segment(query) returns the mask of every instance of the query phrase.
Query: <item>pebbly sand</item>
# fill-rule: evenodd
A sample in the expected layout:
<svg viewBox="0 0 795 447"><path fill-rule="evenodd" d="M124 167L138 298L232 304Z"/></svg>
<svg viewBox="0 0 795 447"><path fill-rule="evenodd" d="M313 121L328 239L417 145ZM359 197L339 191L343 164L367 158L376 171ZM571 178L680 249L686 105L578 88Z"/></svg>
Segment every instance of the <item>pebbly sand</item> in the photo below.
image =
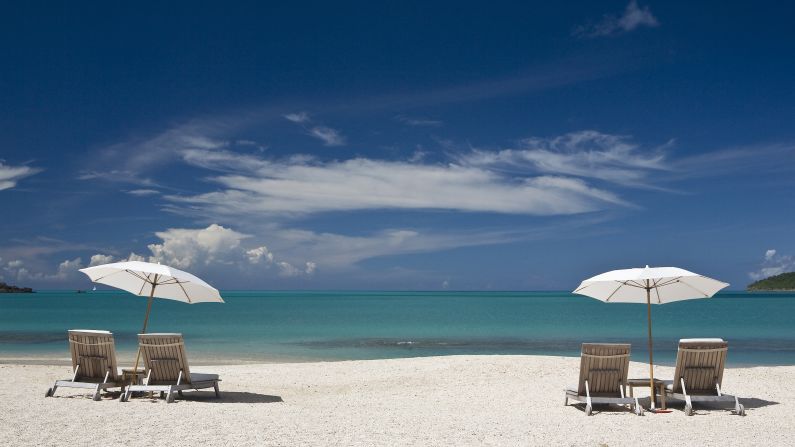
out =
<svg viewBox="0 0 795 447"><path fill-rule="evenodd" d="M118 393L106 395L97 403L81 390L60 388L55 398L43 397L53 380L70 377L70 366L0 364L0 445L206 445L585 445L589 446L656 445L791 445L795 436L795 366L726 369L723 391L740 396L749 414L744 418L725 410L696 406L696 416L686 417L680 403L670 403L673 413L637 416L619 407L597 407L594 416L587 417L579 406L563 406L563 386L576 382L579 358L532 356L452 356L385 360L192 367L195 372L218 372L222 377L220 400L210 392L185 392L185 399L169 405L163 400L138 398L126 403L118 402ZM646 377L647 365L632 362L629 377ZM656 367L656 376L669 379L673 372L671 367ZM644 389L636 395L649 395Z"/></svg>

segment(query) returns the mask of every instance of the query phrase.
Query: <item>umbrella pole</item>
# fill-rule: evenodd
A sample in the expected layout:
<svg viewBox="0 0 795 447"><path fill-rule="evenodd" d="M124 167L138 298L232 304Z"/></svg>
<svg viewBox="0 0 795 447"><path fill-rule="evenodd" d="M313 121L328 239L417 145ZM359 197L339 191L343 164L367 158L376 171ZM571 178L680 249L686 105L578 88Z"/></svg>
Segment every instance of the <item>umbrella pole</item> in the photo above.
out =
<svg viewBox="0 0 795 447"><path fill-rule="evenodd" d="M142 334L146 333L147 326L153 300L153 295L155 287L153 284L151 295L150 293L148 300L147 308L143 327L141 332Z"/></svg>
<svg viewBox="0 0 795 447"><path fill-rule="evenodd" d="M156 287L157 275L155 275L155 282L152 283L152 286L148 300L146 314L141 334L142 333L146 333L147 326L153 300L153 295ZM136 382L137 370L139 364L140 354L140 344L137 350L136 358L133 371L133 376L132 380L134 384Z"/></svg>
<svg viewBox="0 0 795 447"><path fill-rule="evenodd" d="M650 295L650 289L648 286L648 279L646 288L647 296L647 307L648 329L649 364L650 376L649 384L650 388L650 392L651 410L655 409L655 400L656 400L654 383L653 362L653 353L652 330L651 310Z"/></svg>

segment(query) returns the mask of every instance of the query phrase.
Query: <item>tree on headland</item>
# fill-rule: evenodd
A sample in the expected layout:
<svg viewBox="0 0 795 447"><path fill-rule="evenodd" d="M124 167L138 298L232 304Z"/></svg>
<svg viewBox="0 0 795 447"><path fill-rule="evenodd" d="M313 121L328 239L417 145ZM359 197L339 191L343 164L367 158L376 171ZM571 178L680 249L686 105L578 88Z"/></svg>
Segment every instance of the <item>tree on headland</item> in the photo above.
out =
<svg viewBox="0 0 795 447"><path fill-rule="evenodd" d="M0 293L33 293L32 289L28 287L18 287L4 283L5 282L0 282Z"/></svg>
<svg viewBox="0 0 795 447"><path fill-rule="evenodd" d="M746 288L750 291L795 291L795 272L789 272L762 279L751 284Z"/></svg>

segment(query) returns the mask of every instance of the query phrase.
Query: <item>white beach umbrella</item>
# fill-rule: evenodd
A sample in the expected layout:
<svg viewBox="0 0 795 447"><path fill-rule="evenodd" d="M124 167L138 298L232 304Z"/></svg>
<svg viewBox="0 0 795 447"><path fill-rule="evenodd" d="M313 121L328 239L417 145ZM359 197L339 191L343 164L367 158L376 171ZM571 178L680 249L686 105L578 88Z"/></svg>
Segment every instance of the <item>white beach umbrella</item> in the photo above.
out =
<svg viewBox="0 0 795 447"><path fill-rule="evenodd" d="M101 265L80 269L84 273L94 282L107 285L124 290L136 295L149 297L142 332L146 331L153 298L161 298L185 302L190 304L204 302L224 302L219 291L192 274L164 265L138 261L129 261Z"/></svg>
<svg viewBox="0 0 795 447"><path fill-rule="evenodd" d="M192 274L164 265L138 261L127 261L100 265L81 269L93 282L107 285L124 290L139 296L148 296L147 308L141 333L146 333L147 325L154 297L185 302L190 304L204 302L224 302L219 291ZM134 371L137 371L140 352L140 347L136 356Z"/></svg>
<svg viewBox="0 0 795 447"><path fill-rule="evenodd" d="M637 268L617 270L606 272L583 281L574 292L609 303L647 303L650 385L650 396L654 396L652 330L651 313L651 304L661 304L692 299L709 298L729 284L676 267L659 267L651 268L647 266L643 268ZM654 398L651 403L654 409Z"/></svg>

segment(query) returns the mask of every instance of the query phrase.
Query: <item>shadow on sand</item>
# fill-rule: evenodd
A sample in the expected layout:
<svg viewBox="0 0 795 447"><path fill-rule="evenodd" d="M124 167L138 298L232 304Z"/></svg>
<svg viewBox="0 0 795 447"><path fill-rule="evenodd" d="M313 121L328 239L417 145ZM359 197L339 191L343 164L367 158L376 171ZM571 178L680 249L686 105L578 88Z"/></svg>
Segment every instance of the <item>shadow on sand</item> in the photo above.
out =
<svg viewBox="0 0 795 447"><path fill-rule="evenodd" d="M182 400L211 403L277 403L284 402L281 396L270 395L248 392L225 391L221 390L220 398L216 398L214 391L186 391L180 396L176 396L175 404ZM165 400L159 393L155 392L151 397L144 393L132 396L131 399L138 400L147 400L151 402L161 402ZM119 398L120 392L109 392L102 395L102 400L114 400ZM73 395L56 396L66 398L91 399L92 394L77 394Z"/></svg>
<svg viewBox="0 0 795 447"><path fill-rule="evenodd" d="M282 396L269 395L250 392L226 391L221 390L220 394L220 398L216 398L214 392L198 391L185 391L182 396L177 396L176 401L182 400L191 401L199 401L209 403L278 403L283 402Z"/></svg>
<svg viewBox="0 0 795 447"><path fill-rule="evenodd" d="M703 402L694 403L695 415L704 414L698 412L715 411L734 411L733 404L726 404ZM739 400L746 410L751 410L781 404L778 402L755 398L741 398ZM601 404L596 404L593 408L594 414L613 414L632 413L628 408L617 405ZM668 400L666 405L669 410L683 411L684 407L684 401L672 400ZM650 399L647 397L641 397L639 402L644 409L648 411L650 404ZM585 404L572 404L572 406L584 413L585 409Z"/></svg>

